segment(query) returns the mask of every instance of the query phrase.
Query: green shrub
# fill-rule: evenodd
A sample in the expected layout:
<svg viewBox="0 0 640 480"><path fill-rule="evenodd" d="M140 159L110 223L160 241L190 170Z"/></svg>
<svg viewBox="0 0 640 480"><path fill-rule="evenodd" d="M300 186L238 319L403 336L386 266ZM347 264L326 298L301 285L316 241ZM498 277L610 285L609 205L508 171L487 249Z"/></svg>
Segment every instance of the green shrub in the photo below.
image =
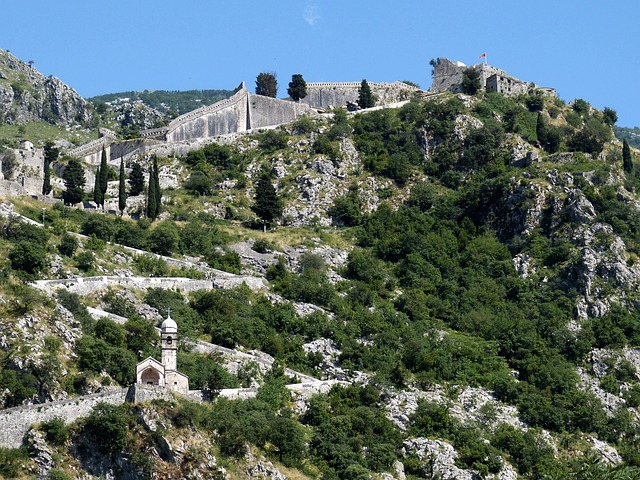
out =
<svg viewBox="0 0 640 480"><path fill-rule="evenodd" d="M67 440L69 436L69 430L65 424L64 420L60 418L54 418L54 419L44 422L40 425L40 429L45 433L46 440L51 443L55 445L63 445Z"/></svg>
<svg viewBox="0 0 640 480"><path fill-rule="evenodd" d="M60 254L65 256L72 257L78 247L78 241L75 236L68 233L65 233L62 238L58 246L58 250Z"/></svg>
<svg viewBox="0 0 640 480"><path fill-rule="evenodd" d="M26 448L12 449L0 447L0 475L5 478L15 478L21 475L21 466L29 457Z"/></svg>
<svg viewBox="0 0 640 480"><path fill-rule="evenodd" d="M99 450L103 453L114 453L122 451L125 447L127 443L128 426L130 419L125 406L117 406L104 403L98 403L94 408L84 424L83 432L97 445Z"/></svg>
<svg viewBox="0 0 640 480"><path fill-rule="evenodd" d="M34 275L46 269L47 265L47 254L45 245L38 243L33 243L30 241L21 240L10 250L8 257L11 263L11 267L15 270L20 271L29 275Z"/></svg>

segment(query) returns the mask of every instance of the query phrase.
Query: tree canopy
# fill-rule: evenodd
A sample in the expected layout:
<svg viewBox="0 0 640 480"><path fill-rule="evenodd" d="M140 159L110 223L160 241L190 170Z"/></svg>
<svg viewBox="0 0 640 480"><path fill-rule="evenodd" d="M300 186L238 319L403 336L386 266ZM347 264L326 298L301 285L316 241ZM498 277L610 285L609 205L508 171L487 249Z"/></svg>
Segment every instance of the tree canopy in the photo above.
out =
<svg viewBox="0 0 640 480"><path fill-rule="evenodd" d="M64 170L62 176L66 189L64 195L64 199L67 204L75 204L81 202L84 196L84 188L86 181L84 170L80 160L72 157Z"/></svg>
<svg viewBox="0 0 640 480"><path fill-rule="evenodd" d="M307 86L306 82L301 74L293 74L292 79L289 85L287 92L292 99L297 102L301 99L307 97Z"/></svg>
<svg viewBox="0 0 640 480"><path fill-rule="evenodd" d="M257 76L255 94L260 95L276 98L277 94L277 80L275 72L262 72Z"/></svg>

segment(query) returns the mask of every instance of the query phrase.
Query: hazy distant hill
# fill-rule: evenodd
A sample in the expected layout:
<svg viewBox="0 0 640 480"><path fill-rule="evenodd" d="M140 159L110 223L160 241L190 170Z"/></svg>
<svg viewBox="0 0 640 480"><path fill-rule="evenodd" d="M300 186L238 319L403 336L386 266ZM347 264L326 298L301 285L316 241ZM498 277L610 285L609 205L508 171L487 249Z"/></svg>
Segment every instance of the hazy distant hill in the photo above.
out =
<svg viewBox="0 0 640 480"><path fill-rule="evenodd" d="M627 127L622 127L614 126L614 132L617 139L622 140L626 139L628 141L629 145L636 148L640 148L640 127L634 127L633 128Z"/></svg>
<svg viewBox="0 0 640 480"><path fill-rule="evenodd" d="M102 102L112 104L117 104L123 101L128 102L142 101L145 104L162 112L172 111L178 114L182 114L205 105L208 105L229 97L233 94L233 90L196 90L182 91L146 90L142 92L136 92L132 91L108 94L97 96L87 100L96 103Z"/></svg>

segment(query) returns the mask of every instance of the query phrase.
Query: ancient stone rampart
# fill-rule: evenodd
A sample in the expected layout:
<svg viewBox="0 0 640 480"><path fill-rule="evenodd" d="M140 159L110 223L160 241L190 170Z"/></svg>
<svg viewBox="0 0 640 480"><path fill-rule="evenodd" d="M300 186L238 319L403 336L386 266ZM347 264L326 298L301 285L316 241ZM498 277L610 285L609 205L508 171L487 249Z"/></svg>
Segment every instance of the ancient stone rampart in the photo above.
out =
<svg viewBox="0 0 640 480"><path fill-rule="evenodd" d="M0 446L7 448L18 448L22 443L23 438L29 429L31 425L48 421L57 418L63 419L66 423L70 423L81 417L88 416L93 408L100 402L116 405L122 404L126 398L128 389L125 388L66 400L12 408L0 411Z"/></svg>
<svg viewBox="0 0 640 480"><path fill-rule="evenodd" d="M109 154L109 148L112 141L106 137L102 137L86 144L84 144L68 152L70 156L81 159L88 163L95 164L99 164L101 159L101 153L103 145L108 156Z"/></svg>
<svg viewBox="0 0 640 480"><path fill-rule="evenodd" d="M168 126L165 139L170 142L177 142L191 140L197 138L207 138L232 132L246 130L247 119L246 104L247 90L242 83L235 93L229 98L218 102L212 105L202 107L175 118Z"/></svg>
<svg viewBox="0 0 640 480"><path fill-rule="evenodd" d="M345 106L349 103L356 103L358 100L361 82L313 82L307 84L307 96L299 101L315 108L326 108L332 106ZM420 91L420 89L402 82L386 83L381 83L369 82L369 85L378 99L378 104L385 104L409 99L416 92Z"/></svg>

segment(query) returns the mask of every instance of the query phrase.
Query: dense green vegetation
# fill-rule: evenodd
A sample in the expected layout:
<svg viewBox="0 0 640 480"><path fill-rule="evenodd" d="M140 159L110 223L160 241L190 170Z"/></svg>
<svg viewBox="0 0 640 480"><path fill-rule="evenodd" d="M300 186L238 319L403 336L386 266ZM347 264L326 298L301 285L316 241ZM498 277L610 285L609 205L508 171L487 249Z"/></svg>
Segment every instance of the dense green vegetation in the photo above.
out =
<svg viewBox="0 0 640 480"><path fill-rule="evenodd" d="M574 195L592 205L594 221L612 226L594 233L594 248L610 248L615 233L624 242L630 268L640 254L640 229L635 204L627 197L640 189L632 152L610 142L616 115L611 108L599 113L581 98L568 105L533 90L514 99L495 93L479 93L467 106L458 95L413 100L401 108L350 115L338 108L327 121L303 117L289 127L252 135L241 147L211 144L175 160L185 171L183 187L171 191L163 220L155 223L94 215L59 205L46 211L48 230L9 223L4 227L0 245L8 253L0 283L6 290L24 288L21 282L46 275L49 255L56 251L75 272L97 273L114 242L164 255L196 255L213 267L240 273L240 255L224 249L231 241L230 220L258 229L251 210L266 224L277 224L284 202L292 199L292 178L273 175L278 161L297 176L296 165L320 155L336 166L346 158L343 141L352 142L362 163L328 210L338 230L309 229L318 240L331 231L351 246L346 264L334 274L321 256L307 252L288 263L282 255L264 273L273 291L288 301L279 303L244 287L181 293L153 288L139 295L141 301L163 313L169 309L183 336L201 338L226 347L262 350L275 358L275 368L265 376L256 398L243 401L216 400L211 405L156 404L177 429L203 430L215 440L220 456L231 462L243 457L247 443L272 459L307 475L331 479L369 479L369 472L390 471L394 460L402 459L408 479L429 478L428 465L413 455L401 456L402 441L417 437L446 440L460 453L456 465L486 476L511 463L523 478L606 478L617 473L633 475L640 464L640 431L631 411L622 404L607 411L596 395L579 383L578 367L592 374L589 357L595 348L610 350L607 374L598 379L600 389L624 398L630 408L640 405L640 385L632 362L614 357L615 351L640 345L640 315L632 305L638 296L628 291L609 304L607 314L576 322L576 303L587 287L577 280L582 242L571 236L588 222L562 210ZM58 379L68 393L82 393L90 380L129 384L137 360L157 353L157 338L151 324L137 315L135 306L114 288L99 297L106 311L129 318L125 325L90 318L79 297L63 292L57 298L82 326L82 335L74 344L68 379ZM52 422L42 427L53 445L79 434L99 444L103 456L157 444L158 436L139 432L134 408L101 406L71 433ZM312 398L305 413L293 413L283 365L322 378L323 355L304 352L304 343L327 338L340 352L337 362L344 370L365 372L368 384L333 388L329 394ZM192 384L213 398L222 387L249 386L257 374L250 365L228 374L217 357L194 354L181 346L178 363ZM11 390L11 406L47 391L47 378L61 361L60 345L50 338L40 363L18 372L4 367L12 353L0 365L0 386ZM385 405L400 390L443 391L444 401L421 400L401 431L385 414ZM616 471L571 453L588 451L585 434L615 445L626 463ZM459 394L468 387L484 388L495 396L471 422L455 414ZM527 232L508 223L534 209L537 189L552 185L553 175L572 174L566 187L548 188L539 223ZM202 276L196 271L175 272L164 260L140 255L131 264L137 274ZM385 190L376 191L380 203L375 211L365 212L364 177L384 176ZM513 143L527 141L539 150L540 162L514 167ZM252 244L259 253L277 252L285 228L279 227ZM224 221L194 210L192 204L217 200L227 208ZM515 407L526 431L498 421L496 411L503 404ZM599 295L622 290L600 271L593 281ZM12 315L48 302L28 290L34 301L5 308ZM513 269L515 255L528 256L533 267L526 277ZM159 206L157 181L152 173L146 208ZM298 315L291 301L320 306L309 316ZM67 230L76 230L90 237L81 244Z"/></svg>

